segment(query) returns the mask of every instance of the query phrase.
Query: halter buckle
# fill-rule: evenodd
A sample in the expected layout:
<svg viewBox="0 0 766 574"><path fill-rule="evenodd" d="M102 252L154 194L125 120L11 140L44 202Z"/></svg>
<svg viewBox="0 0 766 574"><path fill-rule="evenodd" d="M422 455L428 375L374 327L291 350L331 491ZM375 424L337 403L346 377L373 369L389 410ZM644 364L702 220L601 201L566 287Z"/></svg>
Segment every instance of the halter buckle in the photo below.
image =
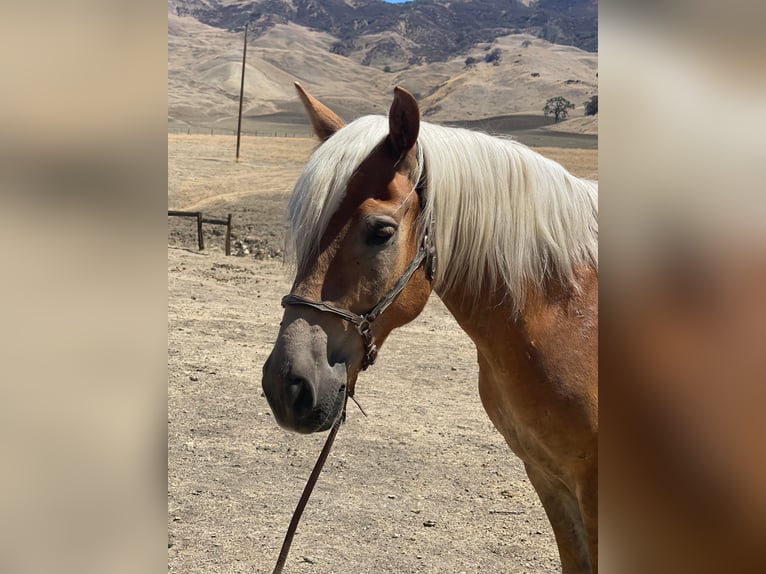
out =
<svg viewBox="0 0 766 574"><path fill-rule="evenodd" d="M425 261L424 268L427 279L432 283L436 275L437 257L435 248L432 242L428 230L423 236L421 248L425 253ZM431 224L433 226L433 218Z"/></svg>
<svg viewBox="0 0 766 574"><path fill-rule="evenodd" d="M364 355L362 361L361 369L366 370L369 366L373 365L377 357L377 348L375 344L370 322L366 317L363 317L361 321L357 326L357 330L362 338L364 349Z"/></svg>

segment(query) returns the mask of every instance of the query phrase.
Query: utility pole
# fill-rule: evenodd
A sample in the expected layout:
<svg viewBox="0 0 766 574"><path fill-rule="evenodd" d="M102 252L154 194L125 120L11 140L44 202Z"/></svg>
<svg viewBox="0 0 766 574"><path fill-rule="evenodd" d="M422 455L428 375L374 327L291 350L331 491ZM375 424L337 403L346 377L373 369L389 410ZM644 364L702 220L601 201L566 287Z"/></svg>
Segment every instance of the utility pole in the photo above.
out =
<svg viewBox="0 0 766 574"><path fill-rule="evenodd" d="M244 42L242 66L241 77L241 85L239 103L236 150L236 162L240 161L239 160L241 127L242 118L243 100L244 91L245 73L247 42L247 36L249 23L246 23L245 28Z"/></svg>

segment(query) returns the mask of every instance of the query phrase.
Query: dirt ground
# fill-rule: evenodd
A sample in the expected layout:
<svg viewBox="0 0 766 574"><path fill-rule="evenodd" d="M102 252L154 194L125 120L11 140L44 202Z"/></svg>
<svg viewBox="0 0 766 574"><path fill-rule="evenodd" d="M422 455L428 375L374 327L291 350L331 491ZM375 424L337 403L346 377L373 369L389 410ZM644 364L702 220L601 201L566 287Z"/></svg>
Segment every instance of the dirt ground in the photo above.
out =
<svg viewBox="0 0 766 574"><path fill-rule="evenodd" d="M190 220L169 217L168 250L168 572L181 574L206 573L271 572L295 505L327 434L304 436L283 431L275 423L260 389L261 367L273 345L282 311L278 302L291 286L280 260L282 220L288 194L315 142L306 139L246 138L240 164L234 163L234 139L226 136L168 136L169 208L201 209L215 217L233 213L234 239L253 248L242 257L224 257L222 235L205 225L207 251L196 253L195 227ZM306 510L284 571L291 573L553 573L559 570L554 539L542 508L519 460L514 457L483 411L478 397L476 351L438 299L434 297L418 320L390 335L375 366L360 376L356 394L369 416L365 418L353 405ZM596 150L543 150L580 175L596 177Z"/></svg>

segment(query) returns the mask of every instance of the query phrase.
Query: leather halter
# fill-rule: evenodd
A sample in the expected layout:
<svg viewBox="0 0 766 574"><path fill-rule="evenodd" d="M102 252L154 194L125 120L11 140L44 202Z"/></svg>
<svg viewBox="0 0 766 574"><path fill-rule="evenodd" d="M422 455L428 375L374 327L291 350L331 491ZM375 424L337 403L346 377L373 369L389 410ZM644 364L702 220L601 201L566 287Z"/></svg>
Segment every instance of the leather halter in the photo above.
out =
<svg viewBox="0 0 766 574"><path fill-rule="evenodd" d="M429 281L433 280L435 269L435 252L427 229L421 241L417 254L389 292L383 298L378 304L369 311L360 315L348 310L340 308L331 304L312 300L291 293L282 298L281 304L284 308L290 305L304 305L319 311L333 314L353 324L362 339L364 349L361 370L365 370L374 363L377 357L377 348L372 330L372 324L394 301L404 289L414 274L424 261L426 262L426 275Z"/></svg>
<svg viewBox="0 0 766 574"><path fill-rule="evenodd" d="M425 269L428 280L432 281L435 275L436 265L436 255L431 236L433 220L427 222L422 236L417 254L389 292L370 311L360 314L324 302L316 301L291 293L282 298L281 304L284 308L290 305L304 305L319 311L333 314L353 324L363 340L364 352L360 370L365 370L374 363L377 357L377 348L372 330L372 324L394 301L403 290L419 267L425 262ZM420 198L421 212L425 204L425 198L421 187L425 170L422 170L415 189ZM418 148L419 161L422 162L420 148Z"/></svg>

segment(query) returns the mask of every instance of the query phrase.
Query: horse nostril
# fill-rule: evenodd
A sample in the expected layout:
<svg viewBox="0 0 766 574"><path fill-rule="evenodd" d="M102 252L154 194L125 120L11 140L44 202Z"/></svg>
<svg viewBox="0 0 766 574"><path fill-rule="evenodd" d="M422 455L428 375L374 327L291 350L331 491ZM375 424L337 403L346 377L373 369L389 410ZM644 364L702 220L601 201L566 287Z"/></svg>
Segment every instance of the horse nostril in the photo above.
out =
<svg viewBox="0 0 766 574"><path fill-rule="evenodd" d="M287 404L291 406L294 413L299 417L310 413L316 405L315 394L312 387L308 381L300 377L289 377L287 380L286 394Z"/></svg>

